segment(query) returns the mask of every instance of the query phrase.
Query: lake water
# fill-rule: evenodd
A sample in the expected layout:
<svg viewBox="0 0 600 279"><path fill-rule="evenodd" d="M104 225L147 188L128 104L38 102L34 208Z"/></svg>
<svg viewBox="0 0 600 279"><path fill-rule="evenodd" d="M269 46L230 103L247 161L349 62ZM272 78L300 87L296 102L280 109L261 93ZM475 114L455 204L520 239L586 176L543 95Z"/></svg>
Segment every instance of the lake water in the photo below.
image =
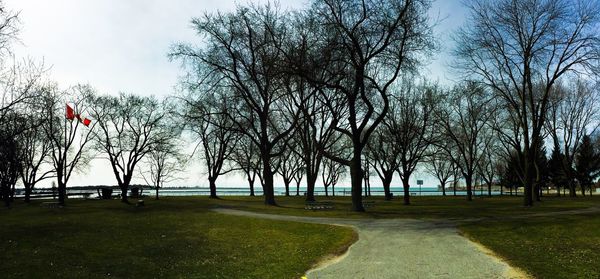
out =
<svg viewBox="0 0 600 279"><path fill-rule="evenodd" d="M195 187L193 188L164 188L159 190L159 196L205 196L210 195L210 189L202 187ZM411 187L409 191L411 196L440 196L444 193L436 188L422 187L420 190L419 187ZM217 194L221 196L246 196L251 194L249 188L223 188L217 188ZM350 187L336 187L335 192L335 196L351 196L351 191ZM382 187L371 187L371 196L384 196L384 191ZM402 187L391 187L391 191L394 196L403 196L404 192ZM285 195L285 188L281 187L274 187L275 195L280 196ZM321 187L315 187L315 195L320 196L325 196L325 189ZM487 189L482 190L478 189L473 191L473 195L488 195ZM255 188L255 195L263 195L261 186ZM290 187L290 195L296 195L296 187ZM154 190L144 190L144 195L149 195L154 194ZM299 195L304 195L306 188L300 186ZM463 196L467 194L467 192L463 190L461 191L457 191L456 194ZM455 193L450 189L446 189L446 195L452 195ZM500 191L492 191L492 195L500 195ZM331 189L328 190L329 195L333 195Z"/></svg>

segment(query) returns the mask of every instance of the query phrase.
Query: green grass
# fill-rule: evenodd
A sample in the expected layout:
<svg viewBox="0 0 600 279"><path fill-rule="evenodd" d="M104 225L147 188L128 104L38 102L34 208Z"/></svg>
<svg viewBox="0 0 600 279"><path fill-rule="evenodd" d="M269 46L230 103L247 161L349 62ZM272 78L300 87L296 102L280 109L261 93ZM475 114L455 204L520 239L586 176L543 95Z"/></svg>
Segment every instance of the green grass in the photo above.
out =
<svg viewBox="0 0 600 279"><path fill-rule="evenodd" d="M278 198L279 207L268 207L263 205L261 198L235 197L217 201L220 205L246 210L279 214L352 218L438 218L455 220L459 225L460 231L474 241L481 243L515 266L520 268L537 278L600 278L600 214L553 214L567 211L600 206L600 197L565 198L547 197L541 202L530 208L521 206L522 197L475 198L473 202L467 202L463 198L445 197L413 197L411 206L403 206L400 200L386 202L379 198L368 199L375 200L375 206L364 213L349 212L350 200L346 197L326 198L322 197L318 200L334 201L336 209L328 211L308 211L303 209L304 203L301 198ZM550 216L526 217L527 215L539 213ZM472 222L468 218L484 218Z"/></svg>
<svg viewBox="0 0 600 279"><path fill-rule="evenodd" d="M313 211L304 209L305 203L303 197L276 197L277 207L265 206L262 197L225 197L213 203L218 205L243 210L267 213L303 216L352 218L420 218L468 219L467 218L516 216L528 214L563 211L586 208L593 206L600 206L600 196L572 198L545 197L543 202L536 203L533 207L522 207L522 197L507 196L499 197L475 197L472 202L467 202L464 197L452 197L416 196L411 198L411 206L403 206L401 197L390 201L384 201L382 197L371 197L366 200L375 202L373 207L367 209L365 213L350 212L351 202L350 197L317 197L319 201L328 201L333 202L335 208L331 210L323 210Z"/></svg>
<svg viewBox="0 0 600 279"><path fill-rule="evenodd" d="M537 278L600 278L600 266L597 262L600 258L600 216L596 214L528 218L509 221L489 221L482 223L465 224L459 227L467 236L491 249L514 265L523 269Z"/></svg>
<svg viewBox="0 0 600 279"><path fill-rule="evenodd" d="M0 209L0 272L2 278L104 278L108 277L128 278L297 278L326 255L339 253L357 238L351 229L341 227L257 219L216 214L209 210L214 207L226 207L258 212L290 215L353 218L438 218L455 220L464 234L491 249L514 265L540 278L600 278L600 268L596 262L600 257L600 219L597 214L551 215L556 212L600 206L600 197L558 198L550 197L530 208L521 206L522 197L475 198L472 202L465 201L463 197L412 197L412 206L403 206L401 200L383 201L381 197L369 198L376 204L365 213L350 212L350 197L319 197L319 201L333 201L335 210L317 211L305 210L303 197L277 197L278 207L264 206L262 197L225 197L219 200L211 200L204 197L170 198L158 201L146 198L146 206L139 208L122 204L118 201L94 201L70 200L68 207L60 209L41 208L38 202L28 205L17 202L13 209ZM543 212L553 217L510 218ZM485 218L473 223L468 218Z"/></svg>
<svg viewBox="0 0 600 279"><path fill-rule="evenodd" d="M36 202L26 206L18 201L12 209L0 209L0 273L2 278L107 278L110 273L110 278L298 278L324 256L340 252L357 239L352 229L343 227L265 220L216 214L209 210L214 201L210 201L206 198L169 198L159 201L146 198L146 206L138 208L115 201L68 201L68 207L60 209L43 208Z"/></svg>

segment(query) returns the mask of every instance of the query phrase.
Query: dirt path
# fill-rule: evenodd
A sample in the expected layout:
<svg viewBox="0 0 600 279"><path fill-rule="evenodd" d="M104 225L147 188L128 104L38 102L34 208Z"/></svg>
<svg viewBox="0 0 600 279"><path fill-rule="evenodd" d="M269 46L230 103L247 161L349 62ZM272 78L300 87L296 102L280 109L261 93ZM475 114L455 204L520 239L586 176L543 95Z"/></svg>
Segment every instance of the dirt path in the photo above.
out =
<svg viewBox="0 0 600 279"><path fill-rule="evenodd" d="M526 278L525 275L494 256L488 251L458 234L457 230L452 223L441 221L426 221L407 219L371 219L365 220L330 218L319 218L292 216L264 214L228 209L214 209L219 213L259 218L303 222L351 226L357 230L360 239L351 246L347 253L336 259L325 262L318 267L307 272L307 278Z"/></svg>

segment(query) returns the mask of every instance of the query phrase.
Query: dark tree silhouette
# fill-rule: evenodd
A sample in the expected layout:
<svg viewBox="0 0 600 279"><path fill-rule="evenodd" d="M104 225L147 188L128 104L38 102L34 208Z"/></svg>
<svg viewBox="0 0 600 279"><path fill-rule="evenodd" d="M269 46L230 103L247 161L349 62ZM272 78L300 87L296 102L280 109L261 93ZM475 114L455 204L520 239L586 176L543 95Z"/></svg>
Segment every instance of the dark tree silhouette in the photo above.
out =
<svg viewBox="0 0 600 279"><path fill-rule="evenodd" d="M323 186L325 190L325 195L327 196L329 195L328 190L330 186L332 189L332 195L335 196L335 187L341 178L343 178L346 172L346 166L345 166L334 161L333 160L325 159L323 163L322 178Z"/></svg>
<svg viewBox="0 0 600 279"><path fill-rule="evenodd" d="M436 122L440 130L444 135L442 138L448 139L448 144L437 146L445 149L448 156L464 178L467 189L467 200L472 201L472 187L477 170L488 143L484 136L491 129L490 120L495 114L495 107L491 97L483 87L474 82L466 82L455 87L450 94L447 106L437 111L437 118Z"/></svg>
<svg viewBox="0 0 600 279"><path fill-rule="evenodd" d="M540 146L544 144L544 128L551 95L556 84L560 78L573 72L585 74L594 71L600 59L600 33L596 31L600 20L600 6L596 1L580 0L575 1L531 0L467 1L469 12L468 22L456 35L456 53L459 58L459 67L463 69L466 75L481 80L497 95L511 116L509 120L514 121L515 127L505 138L519 139L510 142L519 158L520 167L525 188L524 206L533 206L535 176L536 172L535 159Z"/></svg>
<svg viewBox="0 0 600 279"><path fill-rule="evenodd" d="M236 170L243 172L248 182L250 191L250 196L255 196L254 184L256 180L257 174L259 174L261 169L261 164L258 149L255 145L255 143L247 137L243 136L240 136L236 146L235 146L232 154L230 160L232 160L236 166Z"/></svg>
<svg viewBox="0 0 600 279"><path fill-rule="evenodd" d="M65 116L65 103L73 103L76 114L83 114L88 112L89 105L92 100L94 92L89 86L78 85L67 90L62 91L55 87L50 87L46 88L43 94L43 106L44 110L42 116L45 118L42 125L51 149L50 156L57 180L56 182L58 192L59 204L65 206L66 192L68 182L75 170L80 170L87 166L91 159L89 147L92 141L94 128L97 122L93 120L89 127L84 126L81 122L76 119L67 119Z"/></svg>
<svg viewBox="0 0 600 279"><path fill-rule="evenodd" d="M560 196L560 188L565 185L568 185L569 181L564 171L564 156L556 146L552 151L548 164L549 180L553 185L556 189L557 193L557 196Z"/></svg>
<svg viewBox="0 0 600 279"><path fill-rule="evenodd" d="M586 188L589 190L590 195L592 195L593 191L594 180L600 176L600 153L597 146L594 143L592 139L589 135L584 135L577 151L575 168L582 193L585 197Z"/></svg>
<svg viewBox="0 0 600 279"><path fill-rule="evenodd" d="M364 176L362 162L363 151L367 144L371 135L383 120L389 108L389 90L401 73L414 70L422 54L428 53L434 47L427 15L431 1L397 1L375 0L362 1L348 0L319 0L313 2L313 7L308 13L320 23L311 35L312 40L308 44L317 46L318 51L313 52L317 56L306 58L299 66L301 74L315 84L334 90L327 100L343 101L348 112L339 116L337 111L332 111L332 120L336 124L335 131L347 138L352 145L352 155L350 160L334 156L326 150L325 155L330 159L349 167L352 191L352 210L357 211L364 211L362 200L362 180Z"/></svg>
<svg viewBox="0 0 600 279"><path fill-rule="evenodd" d="M445 149L441 148L434 147L431 155L426 162L428 163L425 167L428 173L432 175L437 179L440 184L440 187L442 191L442 195L446 197L446 185L450 180L454 173L453 165L451 159L446 156Z"/></svg>
<svg viewBox="0 0 600 279"><path fill-rule="evenodd" d="M145 167L138 170L145 182L155 187L155 199L159 200L159 190L166 183L174 182L179 179L178 174L184 171L189 159L184 156L182 149L184 145L182 138L181 139L183 126L179 122L179 115L175 113L170 113L165 116L166 125L160 127L166 130L162 131L171 135L164 141L158 142L144 158L143 162ZM162 105L167 111L172 112L176 104L165 100Z"/></svg>
<svg viewBox="0 0 600 279"><path fill-rule="evenodd" d="M29 104L30 114L26 116L28 120L24 123L29 127L25 131L16 138L20 143L21 148L19 148L21 161L21 167L19 172L23 186L25 190L25 195L24 199L27 204L29 202L32 191L38 182L54 177L55 169L45 167L49 164L49 157L51 150L51 143L43 129L45 118L41 116L43 109L39 108L39 105Z"/></svg>
<svg viewBox="0 0 600 279"><path fill-rule="evenodd" d="M285 189L285 195L290 197L290 185L295 178L297 173L303 171L303 161L294 150L294 146L288 145L288 147L279 158L280 162L279 165L278 172L281 176L283 180Z"/></svg>
<svg viewBox="0 0 600 279"><path fill-rule="evenodd" d="M553 141L554 149L560 150L562 154L562 171L565 176L571 198L576 196L575 181L577 177L577 171L575 170L576 152L583 143L583 137L589 133L594 133L598 128L600 124L599 119L600 115L598 94L592 84L583 80L578 80L567 84L557 84L554 90L550 105L549 114L546 125L548 131ZM583 190L582 194L586 194Z"/></svg>
<svg viewBox="0 0 600 279"><path fill-rule="evenodd" d="M234 13L206 15L202 18L193 19L192 24L197 32L206 37L206 48L196 49L189 45L180 44L174 47L170 55L174 58L181 58L192 67L192 71L201 82L211 83L215 86L230 89L241 106L232 108L231 116L239 131L252 140L259 149L265 202L269 205L276 205L274 194L272 160L279 155L295 125L299 116L299 112L291 112L288 101L290 92L285 88L285 76L281 66L284 59L281 45L285 39L287 30L287 17L277 8L270 5L263 6L239 7ZM291 123L283 128L282 123Z"/></svg>
<svg viewBox="0 0 600 279"><path fill-rule="evenodd" d="M228 96L220 93L215 94L205 93L199 100L191 102L185 101L188 108L184 119L186 119L186 125L194 134L198 138L199 143L202 147L202 158L206 165L208 177L211 198L217 198L216 187L216 182L219 176L226 174L235 170L227 165L228 160L232 155L238 142L240 135L236 129L236 125L231 119L229 115L230 106L227 100Z"/></svg>
<svg viewBox="0 0 600 279"><path fill-rule="evenodd" d="M92 116L97 124L94 133L94 139L95 149L106 157L110 164L120 189L122 202L128 203L127 193L137 166L152 150L172 139L172 134L167 132L170 124L166 122L166 112L161 109L161 104L153 97L142 97L135 95L122 93L117 96L111 96L107 95L94 97L91 108Z"/></svg>

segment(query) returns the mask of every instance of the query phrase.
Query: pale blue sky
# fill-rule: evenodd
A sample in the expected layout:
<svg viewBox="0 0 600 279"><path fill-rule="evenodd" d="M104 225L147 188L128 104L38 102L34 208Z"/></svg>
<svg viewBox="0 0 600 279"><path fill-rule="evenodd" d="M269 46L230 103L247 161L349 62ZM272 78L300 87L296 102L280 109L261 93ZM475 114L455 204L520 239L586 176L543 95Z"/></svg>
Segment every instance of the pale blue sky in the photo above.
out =
<svg viewBox="0 0 600 279"><path fill-rule="evenodd" d="M50 78L65 87L79 83L89 83L101 93L115 94L121 91L139 94L164 96L173 94L178 78L182 73L178 63L170 62L166 55L171 45L176 42L198 42L198 38L190 27L190 18L208 12L233 10L235 3L255 3L267 1L195 0L57 0L52 1L38 0L5 0L5 6L9 9L19 11L22 24L20 37L21 43L14 46L16 57L28 57L44 61L45 65L51 67ZM452 76L446 67L452 60L448 51L451 47L450 34L464 22L464 10L459 0L437 0L430 11L432 18L441 20L434 30L442 48L422 73L443 83L448 83ZM94 184L115 184L115 179L106 162L95 160L92 164L93 174L81 174L74 177L69 185ZM185 176L184 184L208 186L196 165ZM283 8L302 8L308 1L301 0L280 1ZM246 185L245 181L236 176L220 179L222 185ZM374 186L381 184L374 176L372 182ZM400 181L396 179L392 185L400 185ZM426 184L436 183L427 179Z"/></svg>

